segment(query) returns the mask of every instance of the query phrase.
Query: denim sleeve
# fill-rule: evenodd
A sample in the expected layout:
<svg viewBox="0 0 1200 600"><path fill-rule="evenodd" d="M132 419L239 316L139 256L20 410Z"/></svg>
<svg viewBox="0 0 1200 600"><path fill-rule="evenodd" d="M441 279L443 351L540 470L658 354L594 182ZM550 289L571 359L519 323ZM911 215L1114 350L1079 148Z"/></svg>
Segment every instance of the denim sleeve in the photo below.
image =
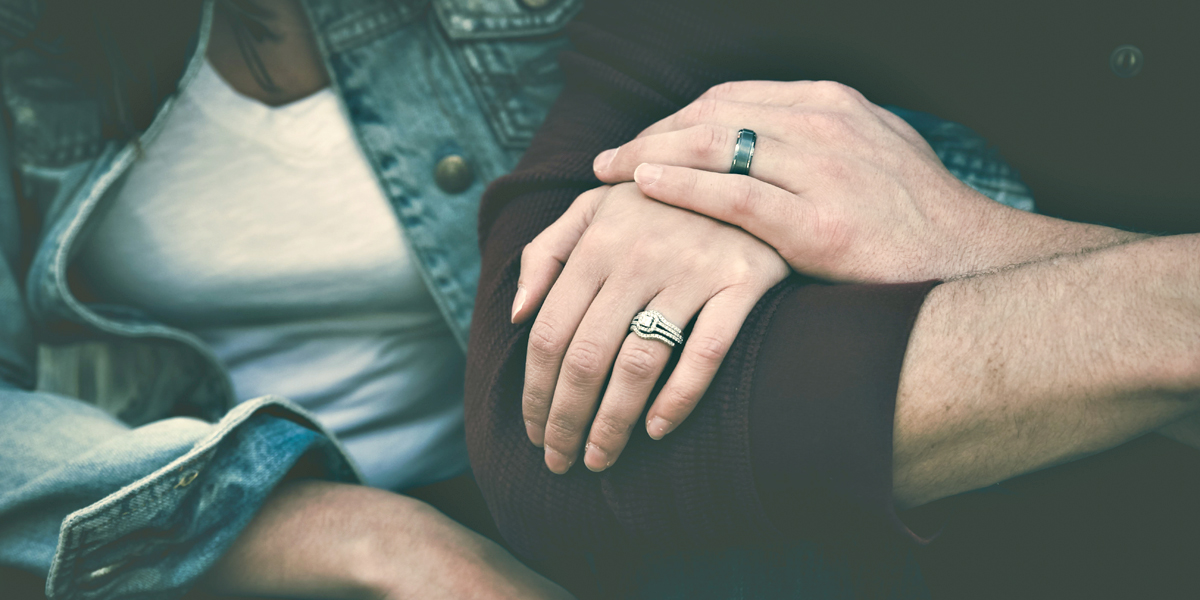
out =
<svg viewBox="0 0 1200 600"><path fill-rule="evenodd" d="M53 599L174 598L183 594L227 549L276 485L302 456L313 460L330 480L357 482L357 473L336 442L286 400L269 397L241 404L216 424L185 418L166 419L132 429L91 405L60 396L8 389L0 392L0 422L5 424L0 453L0 563L48 577L47 595Z"/></svg>
<svg viewBox="0 0 1200 600"><path fill-rule="evenodd" d="M174 598L183 594L227 549L276 485L300 458L311 459L330 480L356 482L362 479L337 442L300 409L280 398L264 398L241 404L217 423L177 417L131 428L92 405L76 399L34 391L36 342L17 274L22 234L11 175L6 132L0 125L0 566L14 567L48 578L46 593L52 599Z"/></svg>

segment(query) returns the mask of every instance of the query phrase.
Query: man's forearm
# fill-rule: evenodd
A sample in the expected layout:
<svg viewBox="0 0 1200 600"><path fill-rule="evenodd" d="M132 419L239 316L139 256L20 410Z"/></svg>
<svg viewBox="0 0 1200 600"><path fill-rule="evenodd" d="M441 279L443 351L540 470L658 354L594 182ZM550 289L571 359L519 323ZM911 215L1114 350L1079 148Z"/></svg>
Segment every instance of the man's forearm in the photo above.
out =
<svg viewBox="0 0 1200 600"><path fill-rule="evenodd" d="M897 397L894 446L894 497L899 507L911 507L1110 448L1183 417L1200 405L1200 235L1149 239L1076 255L1067 255L991 274L950 282L935 289L923 306L910 339Z"/></svg>

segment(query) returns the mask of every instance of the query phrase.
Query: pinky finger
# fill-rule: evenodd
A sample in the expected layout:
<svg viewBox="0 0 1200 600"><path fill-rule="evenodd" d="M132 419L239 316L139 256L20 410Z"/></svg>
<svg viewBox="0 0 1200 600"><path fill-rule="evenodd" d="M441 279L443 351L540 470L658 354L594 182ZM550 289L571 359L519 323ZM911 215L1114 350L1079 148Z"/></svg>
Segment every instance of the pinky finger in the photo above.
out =
<svg viewBox="0 0 1200 600"><path fill-rule="evenodd" d="M746 294L725 290L708 301L697 318L696 323L685 344L679 361L648 412L646 423L648 434L655 440L661 439L687 418L706 392L738 332L757 299Z"/></svg>

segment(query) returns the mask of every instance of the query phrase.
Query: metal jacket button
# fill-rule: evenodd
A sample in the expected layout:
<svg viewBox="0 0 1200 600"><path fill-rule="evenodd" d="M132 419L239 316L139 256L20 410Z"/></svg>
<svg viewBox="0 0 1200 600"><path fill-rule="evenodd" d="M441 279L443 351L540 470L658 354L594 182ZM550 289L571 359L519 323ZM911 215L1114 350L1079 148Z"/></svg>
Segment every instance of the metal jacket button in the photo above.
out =
<svg viewBox="0 0 1200 600"><path fill-rule="evenodd" d="M1142 68L1144 60L1141 50L1135 46L1131 45L1123 45L1116 48L1112 53L1110 57L1110 66L1112 70L1117 76L1125 78L1133 77L1139 73Z"/></svg>
<svg viewBox="0 0 1200 600"><path fill-rule="evenodd" d="M469 188L473 181L474 177L473 171L469 163L460 155L452 154L441 159L436 165L434 175L435 181L439 188L447 193L454 194L460 193Z"/></svg>

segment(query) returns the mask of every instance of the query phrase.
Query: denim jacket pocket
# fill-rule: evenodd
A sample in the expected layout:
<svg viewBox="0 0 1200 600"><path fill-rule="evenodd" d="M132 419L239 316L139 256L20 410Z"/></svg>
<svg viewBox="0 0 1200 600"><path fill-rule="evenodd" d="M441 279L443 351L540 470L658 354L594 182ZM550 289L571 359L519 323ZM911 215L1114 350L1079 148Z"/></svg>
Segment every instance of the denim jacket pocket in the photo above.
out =
<svg viewBox="0 0 1200 600"><path fill-rule="evenodd" d="M511 149L522 149L528 146L562 87L562 80L557 63L558 54L568 46L562 30L583 6L583 0L433 0L434 10L456 58L469 79L474 93L501 145Z"/></svg>

